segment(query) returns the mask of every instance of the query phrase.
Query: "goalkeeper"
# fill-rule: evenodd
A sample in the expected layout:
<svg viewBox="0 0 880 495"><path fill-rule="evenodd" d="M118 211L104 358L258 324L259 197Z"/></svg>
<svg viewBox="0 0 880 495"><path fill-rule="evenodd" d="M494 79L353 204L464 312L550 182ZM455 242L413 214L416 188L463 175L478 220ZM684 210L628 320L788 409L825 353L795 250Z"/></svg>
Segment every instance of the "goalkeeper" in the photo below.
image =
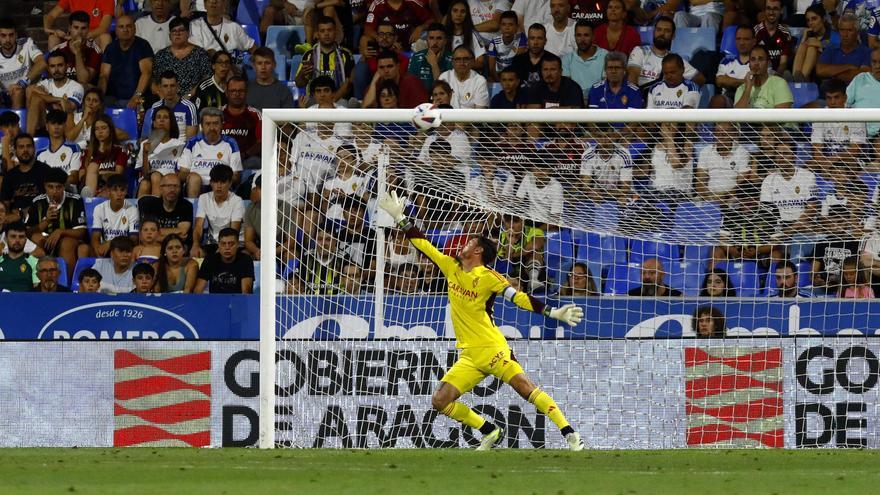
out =
<svg viewBox="0 0 880 495"><path fill-rule="evenodd" d="M491 319L494 298L499 294L521 308L540 313L571 325L579 323L584 315L582 309L571 303L554 309L529 296L512 288L504 277L486 266L495 260L497 249L492 241L482 236L471 237L455 259L439 252L405 216L403 201L393 192L380 198L379 206L391 216L415 247L430 258L447 278L453 325L458 347L462 350L459 359L443 377L439 388L432 396L432 406L446 416L478 430L484 435L477 450L489 450L502 439L502 429L486 421L467 406L457 400L462 394L471 390L488 375L496 376L514 388L518 394L536 406L538 411L548 416L560 429L569 447L576 451L582 450L584 445L578 433L574 430L552 398L530 380L514 357L505 337Z"/></svg>

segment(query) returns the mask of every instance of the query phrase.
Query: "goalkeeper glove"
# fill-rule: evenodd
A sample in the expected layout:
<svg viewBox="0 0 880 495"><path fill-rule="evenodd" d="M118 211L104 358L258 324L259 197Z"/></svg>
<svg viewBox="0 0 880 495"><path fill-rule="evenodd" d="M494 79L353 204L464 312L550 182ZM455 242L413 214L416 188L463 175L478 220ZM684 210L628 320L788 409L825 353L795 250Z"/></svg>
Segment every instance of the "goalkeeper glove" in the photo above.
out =
<svg viewBox="0 0 880 495"><path fill-rule="evenodd" d="M550 317L572 326L574 326L581 322L584 314L582 308L581 308L574 304L567 304L557 308L549 308L545 309L544 314Z"/></svg>
<svg viewBox="0 0 880 495"><path fill-rule="evenodd" d="M401 224L406 218L403 212L404 210L404 200L398 197L396 192L394 190L389 194L385 192L378 202L379 207L380 207L390 215L396 224Z"/></svg>

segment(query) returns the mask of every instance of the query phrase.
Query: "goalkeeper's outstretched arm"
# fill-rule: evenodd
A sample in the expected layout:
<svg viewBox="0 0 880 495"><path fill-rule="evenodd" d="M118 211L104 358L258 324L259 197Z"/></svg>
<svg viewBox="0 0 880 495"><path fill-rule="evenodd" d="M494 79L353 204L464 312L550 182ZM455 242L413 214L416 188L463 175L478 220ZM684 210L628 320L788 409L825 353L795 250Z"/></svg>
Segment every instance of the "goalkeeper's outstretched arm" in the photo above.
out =
<svg viewBox="0 0 880 495"><path fill-rule="evenodd" d="M571 326L577 325L583 318L584 314L582 308L572 303L567 304L557 308L547 305L528 294L517 290L508 284L501 292L502 296L519 307L526 310L542 314L545 316L558 320Z"/></svg>
<svg viewBox="0 0 880 495"><path fill-rule="evenodd" d="M380 207L388 213L399 228L403 229L407 237L416 249L423 253L440 268L441 272L448 276L448 272L455 267L456 263L455 259L442 253L425 237L423 233L410 222L403 212L405 207L403 199L398 197L396 193L392 191L390 194L383 194L380 198L378 203Z"/></svg>

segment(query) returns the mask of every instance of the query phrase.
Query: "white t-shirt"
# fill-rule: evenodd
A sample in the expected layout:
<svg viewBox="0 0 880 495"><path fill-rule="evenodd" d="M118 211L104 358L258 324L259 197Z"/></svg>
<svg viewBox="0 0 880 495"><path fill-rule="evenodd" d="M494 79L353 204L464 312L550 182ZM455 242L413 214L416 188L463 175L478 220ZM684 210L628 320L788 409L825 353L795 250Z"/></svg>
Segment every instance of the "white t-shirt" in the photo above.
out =
<svg viewBox="0 0 880 495"><path fill-rule="evenodd" d="M511 4L510 0L468 0L472 19L475 26L492 19L496 13L498 13L510 10ZM478 35L486 42L498 36L498 32L480 32Z"/></svg>
<svg viewBox="0 0 880 495"><path fill-rule="evenodd" d="M33 252L37 247L37 245L29 239L26 239L24 249L24 253L29 254ZM9 249L8 245L6 241L6 232L0 232L0 243L3 243L3 249L2 254L9 254Z"/></svg>
<svg viewBox="0 0 880 495"><path fill-rule="evenodd" d="M123 273L116 273L112 259L108 258L97 258L92 266L101 276L100 292L104 294L119 294L130 293L134 288L134 283L132 273L134 262Z"/></svg>
<svg viewBox="0 0 880 495"><path fill-rule="evenodd" d="M721 194L733 191L737 184L738 175L747 173L750 169L749 163L750 155L747 149L741 145L736 144L730 154L724 156L719 153L716 144L710 144L700 151L697 164L697 168L706 172L708 176L708 188L711 193Z"/></svg>
<svg viewBox="0 0 880 495"><path fill-rule="evenodd" d="M302 131L293 140L289 154L289 170L287 175L279 178L278 193L280 198L295 205L308 193L317 193L323 181L329 178L334 174L336 167L336 150L342 143L340 139L335 136L331 136L325 139L320 138L316 133L308 131Z"/></svg>
<svg viewBox="0 0 880 495"><path fill-rule="evenodd" d="M152 17L152 15L147 15L136 20L135 23L136 35L149 43L154 53L154 54L170 45L169 29L169 24L176 16L171 16L163 23L157 23Z"/></svg>
<svg viewBox="0 0 880 495"><path fill-rule="evenodd" d="M668 159L667 152L659 148L654 150L651 160L652 166L652 186L655 190L664 191L676 191L686 193L690 192L692 187L693 173L693 160L679 168L673 168Z"/></svg>
<svg viewBox="0 0 880 495"><path fill-rule="evenodd" d="M460 82L453 69L441 73L439 79L448 82L454 92L450 103L453 108L460 109L488 108L489 104L489 94L485 77L472 70L466 80Z"/></svg>
<svg viewBox="0 0 880 495"><path fill-rule="evenodd" d="M222 229L231 226L232 222L243 220L245 209L242 199L235 194L230 192L226 200L219 204L215 201L213 192L208 192L200 195L198 200L196 218L201 218L205 219L204 231L212 241L208 244L215 244L219 242L219 234Z"/></svg>
<svg viewBox="0 0 880 495"><path fill-rule="evenodd" d="M556 216L560 216L563 211L563 186L554 178L550 178L548 182L543 186L537 186L533 172L529 172L523 177L516 194L517 198L526 199L529 211L533 213L535 218L539 220L551 219Z"/></svg>
<svg viewBox="0 0 880 495"><path fill-rule="evenodd" d="M81 170L81 148L74 143L64 142L59 148L53 151L50 147L44 150L37 155L37 160L45 163L54 168L59 168L65 171L69 175L74 171Z"/></svg>
<svg viewBox="0 0 880 495"><path fill-rule="evenodd" d="M670 109L678 109L687 107L692 108L699 108L700 95L698 86L693 82L685 79L682 83L676 86L669 86L665 81L661 81L653 85L648 93L647 102L647 108Z"/></svg>
<svg viewBox="0 0 880 495"><path fill-rule="evenodd" d="M851 144L865 144L867 141L867 128L865 123L859 122L836 123L828 122L817 122L812 125L811 143L816 147L821 148L827 154L834 154Z"/></svg>
<svg viewBox="0 0 880 495"><path fill-rule="evenodd" d="M159 172L162 176L178 171L178 162L182 155L185 144L182 140L173 138L164 143L159 143L150 153L148 157L151 172ZM136 161L135 169L143 169L143 146L141 146Z"/></svg>
<svg viewBox="0 0 880 495"><path fill-rule="evenodd" d="M546 40L545 50L555 54L561 58L568 53L575 51L577 47L575 40L575 21L572 19L568 19L568 26L562 31L558 33L552 23L546 24Z"/></svg>
<svg viewBox="0 0 880 495"><path fill-rule="evenodd" d="M581 156L580 175L590 177L601 186L615 186L623 182L632 182L633 165L629 151L619 146L614 146L610 156L602 152L595 146L590 146Z"/></svg>
<svg viewBox="0 0 880 495"><path fill-rule="evenodd" d="M79 134L75 140L76 144L83 149L87 147L90 139L91 133L91 126L87 125L83 125ZM78 111L74 113L74 125L78 124L82 119L84 112Z"/></svg>
<svg viewBox="0 0 880 495"><path fill-rule="evenodd" d="M139 216L137 207L126 203L119 211L114 211L110 205L110 201L104 201L95 207L91 227L92 231L101 231L105 242L121 236L129 236L133 234L137 234L139 230Z"/></svg>
<svg viewBox="0 0 880 495"><path fill-rule="evenodd" d="M531 24L537 23L547 25L552 24L552 18L550 14L550 0L515 0L511 9L516 12L525 32Z"/></svg>
<svg viewBox="0 0 880 495"><path fill-rule="evenodd" d="M0 91L7 92L9 87L26 78L34 60L43 56L43 52L39 49L31 38L18 38L12 55L8 57L4 54L0 52Z"/></svg>
<svg viewBox="0 0 880 495"><path fill-rule="evenodd" d="M451 150L451 155L460 159L469 159L471 155L471 147L468 134L460 129L455 129L443 138L450 144ZM419 160L425 163L429 162L430 145L441 136L435 133L428 136L424 141L418 156Z"/></svg>
<svg viewBox="0 0 880 495"><path fill-rule="evenodd" d="M486 52L483 46L483 41L475 30L472 34L472 38L471 49L473 50L475 59L484 55ZM452 49L453 51L464 43L464 39L463 35L454 35L453 38Z"/></svg>
<svg viewBox="0 0 880 495"><path fill-rule="evenodd" d="M68 78L62 86L58 87L52 79L45 79L38 82L37 85L43 88L52 96L58 98L65 98L75 103L77 110L81 107L84 94L84 89L82 85L73 79Z"/></svg>
<svg viewBox="0 0 880 495"><path fill-rule="evenodd" d="M224 18L221 24L216 26L211 26L219 39L222 41L225 46L226 51L232 52L234 50L247 51L254 45L255 41L247 35L241 25L230 21ZM201 47L206 50L222 50L223 48L212 33L207 23L207 18L203 17L191 23L189 42Z"/></svg>
<svg viewBox="0 0 880 495"><path fill-rule="evenodd" d="M719 76L723 75L737 79L744 79L750 70L748 60L744 63L740 61L739 56L729 56L722 60L718 68L716 75Z"/></svg>
<svg viewBox="0 0 880 495"><path fill-rule="evenodd" d="M497 169L492 177L488 177L482 174L472 178L470 182L475 193L474 194L475 201L479 204L492 204L497 207L501 207L508 204L510 200L515 197L516 189L516 176L506 169ZM492 203L493 199L500 201L498 204Z"/></svg>
<svg viewBox="0 0 880 495"><path fill-rule="evenodd" d="M796 168L794 173L789 179L776 171L769 173L762 183L760 199L761 203L771 203L778 208L781 222L790 222L798 220L805 210L807 203L815 198L816 183L814 173L805 168Z"/></svg>
<svg viewBox="0 0 880 495"><path fill-rule="evenodd" d="M651 46L638 46L632 50L629 58L628 67L639 67L640 69L638 84L640 86L659 79L662 72L662 56L658 56L653 50ZM684 64L684 79L692 80L699 72L686 60L683 60Z"/></svg>
<svg viewBox="0 0 880 495"><path fill-rule="evenodd" d="M225 164L231 167L234 172L242 172L240 153L236 141L229 136L221 135L219 141L212 145L207 142L199 135L189 140L184 148L178 163L179 170L188 170L201 176L204 186L210 183L210 172L213 167L220 164Z"/></svg>

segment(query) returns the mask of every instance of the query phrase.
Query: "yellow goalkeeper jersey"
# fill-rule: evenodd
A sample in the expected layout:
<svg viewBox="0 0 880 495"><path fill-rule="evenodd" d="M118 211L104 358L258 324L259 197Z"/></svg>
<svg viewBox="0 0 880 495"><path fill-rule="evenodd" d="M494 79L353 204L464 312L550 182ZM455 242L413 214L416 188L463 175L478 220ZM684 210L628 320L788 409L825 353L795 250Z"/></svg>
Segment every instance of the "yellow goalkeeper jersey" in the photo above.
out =
<svg viewBox="0 0 880 495"><path fill-rule="evenodd" d="M410 228L406 234L415 247L430 258L440 269L447 279L452 321L457 343L456 347L461 349L475 347L506 346L508 342L494 322L492 316L496 296L502 294L511 285L504 277L495 271L484 266L478 266L466 273L455 258L443 254L430 243L418 229ZM526 294L517 291L512 300L517 306L530 311L540 311L539 304Z"/></svg>

